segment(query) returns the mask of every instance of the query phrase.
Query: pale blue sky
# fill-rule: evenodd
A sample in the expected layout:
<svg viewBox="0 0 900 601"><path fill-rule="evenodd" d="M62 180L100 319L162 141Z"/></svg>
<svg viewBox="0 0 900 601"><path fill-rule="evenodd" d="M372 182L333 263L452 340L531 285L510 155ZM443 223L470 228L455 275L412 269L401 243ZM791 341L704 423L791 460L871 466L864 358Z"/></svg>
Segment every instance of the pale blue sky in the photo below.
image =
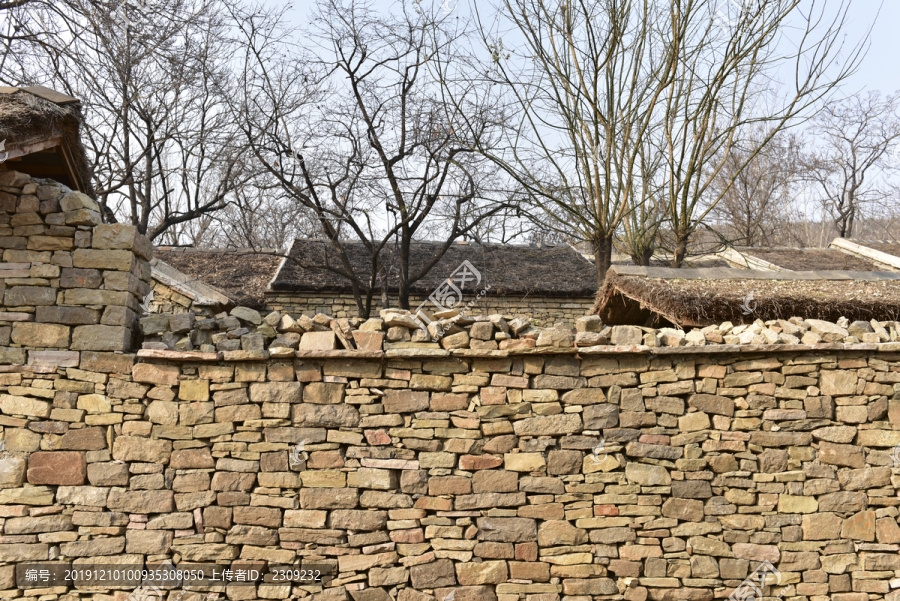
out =
<svg viewBox="0 0 900 601"><path fill-rule="evenodd" d="M861 89L878 90L888 94L900 89L900 33L897 28L900 23L900 0L885 0L879 14L880 0L855 0L851 16L853 20L849 25L847 33L851 37L858 39L864 35L868 26L875 21L870 40L871 46L859 70L848 83L846 92L850 94Z"/></svg>
<svg viewBox="0 0 900 601"><path fill-rule="evenodd" d="M900 89L900 22L900 0L873 0L851 0L853 4L848 25L845 32L850 45L864 37L868 28L872 26L870 41L871 46L858 72L847 82L841 95L849 95L862 90L876 90L889 94ZM262 0L267 4L274 7L288 4L292 6L290 13L298 26L307 23L310 10L315 4L315 0ZM464 16L469 13L470 0L421 0L426 3L432 1L438 5L452 8L454 12ZM375 6L383 6L385 10L396 7L400 0L375 0ZM475 0L484 17L493 2ZM824 0L829 4L835 0Z"/></svg>

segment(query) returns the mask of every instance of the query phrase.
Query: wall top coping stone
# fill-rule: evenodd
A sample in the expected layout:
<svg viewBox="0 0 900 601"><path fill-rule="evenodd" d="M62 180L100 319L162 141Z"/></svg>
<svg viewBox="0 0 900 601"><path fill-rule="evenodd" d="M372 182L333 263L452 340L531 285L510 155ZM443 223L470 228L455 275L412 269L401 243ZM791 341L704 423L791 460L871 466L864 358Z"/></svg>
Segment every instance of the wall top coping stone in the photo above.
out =
<svg viewBox="0 0 900 601"><path fill-rule="evenodd" d="M136 356L143 359L157 359L175 361L207 362L230 361L263 361L280 358L319 359L371 359L456 357L461 358L488 358L492 359L518 356L551 355L599 356L608 355L704 355L793 353L832 351L855 351L900 352L900 342L884 343L833 343L810 345L801 344L761 345L716 345L685 347L651 347L642 345L628 346L600 346L576 348L553 348L494 350L460 349L450 350L427 348L408 348L383 351L335 350L318 351L314 350L295 351L291 349L274 349L270 351L226 351L211 353L191 351L176 351L145 349L137 351Z"/></svg>

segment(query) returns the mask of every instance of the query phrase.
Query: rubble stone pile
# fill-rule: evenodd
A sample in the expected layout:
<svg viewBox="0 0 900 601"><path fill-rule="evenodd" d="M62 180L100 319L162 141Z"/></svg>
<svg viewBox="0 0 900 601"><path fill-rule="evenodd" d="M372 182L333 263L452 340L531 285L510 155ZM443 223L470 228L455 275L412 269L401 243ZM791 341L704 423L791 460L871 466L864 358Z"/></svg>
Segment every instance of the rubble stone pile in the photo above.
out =
<svg viewBox="0 0 900 601"><path fill-rule="evenodd" d="M575 321L575 331L561 323L551 327L535 327L527 316L446 314L440 317L413 313L405 310L381 310L377 319L333 318L324 314L294 316L276 311L266 314L244 307L238 307L210 318L186 313L148 315L141 319L145 349L214 352L224 351L345 350L437 349L452 350L464 349L485 351L620 346L672 347L718 345L799 345L881 343L900 341L900 322L850 322L843 318L836 323L813 319L774 320L734 326L731 322L691 330L604 325L598 316L584 316Z"/></svg>

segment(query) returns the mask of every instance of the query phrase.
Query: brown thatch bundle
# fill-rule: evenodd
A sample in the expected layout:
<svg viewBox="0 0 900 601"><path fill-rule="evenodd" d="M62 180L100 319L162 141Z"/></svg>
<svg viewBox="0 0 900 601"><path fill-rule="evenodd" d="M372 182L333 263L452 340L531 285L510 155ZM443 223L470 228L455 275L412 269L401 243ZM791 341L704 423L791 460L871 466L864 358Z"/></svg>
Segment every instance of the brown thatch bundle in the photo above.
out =
<svg viewBox="0 0 900 601"><path fill-rule="evenodd" d="M742 270L685 270L682 279L672 273L679 270L646 269L646 274L619 273L614 269L607 273L605 285L599 293L593 312L609 324L655 325L674 324L682 327L705 326L730 321L735 324L751 323L757 320L787 319L796 316L806 319L820 319L833 322L842 316L852 320L894 321L900 319L900 279L894 279L888 274L875 275L860 271L855 279L852 272L757 272ZM723 278L721 271L735 272ZM703 271L720 272L707 274L694 273Z"/></svg>
<svg viewBox="0 0 900 601"><path fill-rule="evenodd" d="M0 140L5 140L6 151L26 149L56 138L61 139L66 162L70 164L84 192L94 197L94 191L91 183L92 171L79 135L82 122L81 106L78 100L38 85L28 88L18 88L0 87ZM15 162L6 166L15 170Z"/></svg>

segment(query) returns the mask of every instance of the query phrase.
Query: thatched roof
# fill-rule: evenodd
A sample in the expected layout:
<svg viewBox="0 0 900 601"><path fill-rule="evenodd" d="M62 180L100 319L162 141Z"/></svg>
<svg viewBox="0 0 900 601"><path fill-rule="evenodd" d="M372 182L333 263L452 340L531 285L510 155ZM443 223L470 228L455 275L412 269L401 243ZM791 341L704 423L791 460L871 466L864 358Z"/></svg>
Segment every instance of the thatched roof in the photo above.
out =
<svg viewBox="0 0 900 601"><path fill-rule="evenodd" d="M278 256L255 254L245 249L234 250L175 247L159 247L154 250L154 256L184 274L223 293L237 305L261 309L265 306L264 292L275 273L282 259Z"/></svg>
<svg viewBox="0 0 900 601"><path fill-rule="evenodd" d="M480 290L490 284L490 295L502 295L566 297L592 297L596 291L596 274L594 266L578 252L566 245L544 246L454 243L425 277L412 285L413 294L428 295L445 282L465 260L480 272L481 280L477 285ZM338 255L328 242L316 240L295 240L290 251L291 260L286 260L272 284L272 290L303 292L347 292L351 290L348 279L339 273L342 269ZM346 243L351 265L355 273L365 280L370 272L368 253L361 243ZM411 272L417 270L438 253L439 242L413 242L411 252ZM390 268L389 281L389 293L397 292L399 263L395 246L391 245L382 253L382 261Z"/></svg>
<svg viewBox="0 0 900 601"><path fill-rule="evenodd" d="M80 139L80 129L82 121L80 101L41 86L33 86L28 88L0 87L0 141L4 141L7 158L0 168L12 169L40 178L49 178L94 197L91 167Z"/></svg>
<svg viewBox="0 0 900 601"><path fill-rule="evenodd" d="M756 320L787 319L794 316L835 321L842 316L852 320L900 320L900 273L889 272L810 271L780 272L728 269L684 269L613 267L608 273L593 310L605 323L624 325L661 325L672 324L682 327L704 326L730 321L735 324L751 323Z"/></svg>

